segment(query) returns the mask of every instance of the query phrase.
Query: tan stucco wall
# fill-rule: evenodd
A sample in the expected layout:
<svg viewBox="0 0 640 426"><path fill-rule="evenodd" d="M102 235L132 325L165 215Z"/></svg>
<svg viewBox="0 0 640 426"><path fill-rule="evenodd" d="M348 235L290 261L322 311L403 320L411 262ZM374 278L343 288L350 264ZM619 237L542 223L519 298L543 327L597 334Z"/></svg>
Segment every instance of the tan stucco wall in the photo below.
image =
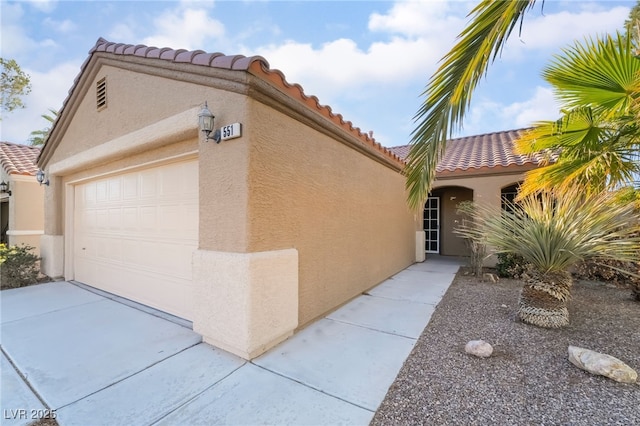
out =
<svg viewBox="0 0 640 426"><path fill-rule="evenodd" d="M7 234L9 245L28 245L34 247L34 253L40 255L40 238L44 230L44 188L38 185L35 176L12 175L6 176L4 173L0 179L8 182L12 195L3 194L3 200L8 201L9 226Z"/></svg>
<svg viewBox="0 0 640 426"><path fill-rule="evenodd" d="M65 183L87 177L111 172L192 151L197 151L202 141L197 129L197 112L206 100L216 116L216 126L236 121L244 121L244 96L167 78L143 74L106 65L98 69L80 99L69 108L75 115L61 126L60 142L47 162L47 170L50 174L51 186L47 192L46 233L50 235L61 235L64 231ZM201 210L202 219L210 217L207 199L214 199L216 194L206 195L213 182L220 182L218 171L201 167ZM96 110L95 83L103 77L107 78L108 107L100 111ZM189 112L187 129L173 132L172 126L159 131L162 123ZM148 136L151 142L134 146L140 139ZM83 155L93 149L98 151L91 159ZM156 135L146 135L143 129L148 129ZM231 170L242 169L231 163ZM113 143L113 149L101 149Z"/></svg>
<svg viewBox="0 0 640 426"><path fill-rule="evenodd" d="M524 171L517 171L513 172L493 175L485 175L475 176L470 173L469 176L461 178L439 179L434 181L433 190L443 187L450 186L457 186L472 189L474 192L474 201L487 204L496 207L500 207L501 195L501 188L520 182L524 179Z"/></svg>
<svg viewBox="0 0 640 426"><path fill-rule="evenodd" d="M470 172L468 177L443 179L437 179L434 183L432 193L441 197L441 255L457 255L466 254L468 250L465 245L463 239L452 232L457 225L461 218L455 212L457 205L460 201L469 200L471 195L467 190L473 191L473 202L489 205L493 208L500 209L501 203L501 189L524 180L524 170L515 170L506 173L491 175L474 175ZM495 258L491 257L484 263L490 267L495 264ZM457 199L451 200L451 196Z"/></svg>
<svg viewBox="0 0 640 426"><path fill-rule="evenodd" d="M197 96L198 92L192 85L178 82L169 79L137 73L127 70L105 65L96 70L95 75L85 86L77 88L86 90L80 100L66 108L73 113L73 119L64 130L64 142L58 145L49 163L53 163L140 129L190 108L196 107L205 101L204 94ZM96 82L106 77L107 85L107 107L101 110L96 108ZM194 124L198 120L194 116Z"/></svg>
<svg viewBox="0 0 640 426"><path fill-rule="evenodd" d="M450 256L464 256L468 255L468 248L464 239L453 232L459 226L462 219L457 213L459 203L466 201L473 201L473 193L470 189L457 186L455 187L444 187L432 190L432 196L440 197L440 231L441 235L440 244L440 254Z"/></svg>
<svg viewBox="0 0 640 426"><path fill-rule="evenodd" d="M299 321L302 325L377 284L415 261L416 216L408 210L404 189L405 179L399 172L368 158L349 147L261 103L253 101L247 128L247 140L227 143L250 143L248 250L252 252L290 248L298 249L299 256Z"/></svg>
<svg viewBox="0 0 640 426"><path fill-rule="evenodd" d="M244 110L243 102L245 97L235 93L222 91L168 78L144 74L107 65L96 69L93 79L86 86L82 98L68 109L73 111L73 119L64 126L64 142L57 146L49 162L51 164L136 131L192 108L200 108L208 100L210 110L215 114L217 126L232 118L239 118L237 113ZM107 79L107 90L108 106L101 110L96 109L96 82L104 77ZM193 116L193 130L197 129L197 115ZM178 140L168 140L165 144L176 142Z"/></svg>
<svg viewBox="0 0 640 426"><path fill-rule="evenodd" d="M241 79L228 82L229 91L105 66L93 73L82 98L76 100L66 121L55 138L60 142L55 150L46 154L43 161L52 183L47 192L46 242L51 252L45 263L55 270L64 262L65 278L73 278L68 242L74 225L71 217L73 185L93 176L106 174L170 157L195 153L199 159L199 248L193 263L197 292L212 288L239 292L238 298L252 303L223 311L225 315L211 317L206 298L195 298L198 312L204 312L194 323L209 342L216 342L243 356L250 357L264 350L290 332L374 286L415 261L416 233L421 214L408 211L402 174L379 160L380 152L368 157L344 144L346 138L356 145L363 143L351 135L343 135L342 143L318 128L335 126L327 122L320 124L306 108L281 93L273 93L286 104L278 104L263 86L243 91ZM216 117L216 127L237 122L243 123L243 137L219 143L203 141L197 130L197 112L205 100ZM252 329L243 330L252 338L227 341L224 335L215 335L223 327L233 325L242 307L250 310L240 315ZM100 112L95 107L95 82L107 75L108 107ZM286 286L276 277L263 274L269 252L282 261L279 275L288 277ZM227 281L219 288L207 259L215 260L229 277L237 277L238 282ZM263 325L255 318L268 318L281 325L271 337L259 331ZM256 270L239 275L233 268L246 263ZM270 106L242 93L269 98ZM264 284L273 289L268 299L261 296ZM60 240L64 234L64 257L60 252ZM291 318L289 310L293 305L297 318ZM238 258L224 253L248 255ZM272 309L285 304L287 309ZM225 297L234 296L223 290Z"/></svg>
<svg viewBox="0 0 640 426"><path fill-rule="evenodd" d="M198 250L193 254L194 276L194 307L193 330L203 335L203 341L238 355L246 359L254 358L292 335L298 323L298 265L297 252L294 248L260 253L235 253Z"/></svg>

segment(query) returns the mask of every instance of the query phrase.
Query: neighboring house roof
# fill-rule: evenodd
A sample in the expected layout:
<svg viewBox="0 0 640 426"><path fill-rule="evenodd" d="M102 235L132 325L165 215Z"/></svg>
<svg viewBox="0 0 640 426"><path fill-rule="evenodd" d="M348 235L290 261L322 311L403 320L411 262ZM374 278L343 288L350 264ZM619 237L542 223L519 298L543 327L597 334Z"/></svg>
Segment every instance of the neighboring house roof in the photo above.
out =
<svg viewBox="0 0 640 426"><path fill-rule="evenodd" d="M514 153L514 141L518 139L526 129L518 129L451 139L447 141L444 156L438 164L436 171L438 175L446 175L450 173L455 173L484 170L514 166L524 166L528 165L534 167L538 166L549 159L547 153L538 153L523 155ZM389 148L401 158L405 160L409 153L411 145L405 145ZM558 156L552 156L551 161L555 160Z"/></svg>
<svg viewBox="0 0 640 426"><path fill-rule="evenodd" d="M348 133L356 137L365 145L381 153L402 167L405 163L398 156L375 140L372 135L361 131L359 127L354 127L351 121L345 121L342 115L334 113L329 106L321 105L316 96L307 96L300 85L287 82L283 73L279 70L271 69L267 60L260 56L226 55L219 53L208 53L201 50L190 51L182 49L161 48L110 42L100 37L91 50L72 86L53 127L61 117L65 108L78 84L82 75L94 54L106 53L116 56L132 56L154 60L164 60L175 63L183 63L201 66L247 72L266 81L291 97L298 100L312 110L325 117Z"/></svg>
<svg viewBox="0 0 640 426"><path fill-rule="evenodd" d="M36 162L38 156L40 152L40 148L31 146L6 142L0 142L0 165L7 174L27 175L35 176L38 169Z"/></svg>

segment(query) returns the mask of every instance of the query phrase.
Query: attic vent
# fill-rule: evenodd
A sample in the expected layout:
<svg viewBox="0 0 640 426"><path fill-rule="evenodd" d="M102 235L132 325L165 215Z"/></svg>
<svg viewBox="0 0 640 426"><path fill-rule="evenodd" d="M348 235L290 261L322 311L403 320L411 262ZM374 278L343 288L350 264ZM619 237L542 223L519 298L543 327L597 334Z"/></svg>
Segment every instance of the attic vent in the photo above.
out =
<svg viewBox="0 0 640 426"><path fill-rule="evenodd" d="M102 109L106 108L107 104L106 77L99 80L96 84L96 93L97 107L98 111L102 110Z"/></svg>

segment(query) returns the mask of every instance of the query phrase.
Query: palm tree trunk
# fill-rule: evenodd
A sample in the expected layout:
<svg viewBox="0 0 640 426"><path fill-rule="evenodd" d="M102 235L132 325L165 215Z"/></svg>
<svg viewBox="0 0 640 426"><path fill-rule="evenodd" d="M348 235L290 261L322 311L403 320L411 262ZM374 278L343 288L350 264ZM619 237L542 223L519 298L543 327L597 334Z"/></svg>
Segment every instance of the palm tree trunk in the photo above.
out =
<svg viewBox="0 0 640 426"><path fill-rule="evenodd" d="M544 274L538 273L530 273L531 276L527 276L520 297L519 303L518 316L523 322L546 328L555 328L565 326L569 324L569 314L567 308L567 302L570 296L570 291L572 283L572 278L569 272L564 271Z"/></svg>

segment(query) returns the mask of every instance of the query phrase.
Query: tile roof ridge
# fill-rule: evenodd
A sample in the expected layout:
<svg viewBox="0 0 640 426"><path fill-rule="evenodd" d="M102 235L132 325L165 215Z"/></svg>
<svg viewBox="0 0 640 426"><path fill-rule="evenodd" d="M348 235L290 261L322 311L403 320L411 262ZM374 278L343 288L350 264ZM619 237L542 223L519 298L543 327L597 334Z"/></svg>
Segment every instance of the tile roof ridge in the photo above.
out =
<svg viewBox="0 0 640 426"><path fill-rule="evenodd" d="M477 138L482 138L493 135L502 134L507 134L512 133L523 132L532 129L532 127L526 127L522 128L508 130L505 130L489 132L478 134L463 136L447 139L447 142L456 141L464 139ZM389 148L398 148L396 149L402 148L409 147L413 144L409 143L409 144L400 145L391 147Z"/></svg>
<svg viewBox="0 0 640 426"><path fill-rule="evenodd" d="M306 94L301 86L296 83L289 83L281 70L271 68L268 62L263 56L226 55L220 52L210 53L200 50L191 51L184 49L161 48L112 42L100 37L89 53L102 52L114 54L166 60L183 63L233 70L243 70L277 84L283 90L329 120L373 149L385 155L403 166L405 162L397 155L375 140L371 132L364 132L350 121L345 120L343 116L332 111L331 107L321 104L316 96Z"/></svg>
<svg viewBox="0 0 640 426"><path fill-rule="evenodd" d="M388 148L376 141L372 131L368 132L364 131L359 127L355 127L351 121L345 120L342 114L338 113L334 113L330 106L321 104L316 95L307 95L300 84L288 82L283 72L277 69L272 69L263 65L259 71L253 68L248 71L254 74L261 72L269 76L272 82L274 77L278 80L276 83L287 91L291 95L297 98L309 107L317 111L332 122L374 149L393 159L395 161L404 165L405 161L399 156Z"/></svg>
<svg viewBox="0 0 640 426"><path fill-rule="evenodd" d="M220 52L210 53L200 50L189 51L185 49L159 48L140 44L136 45L111 42L100 36L94 46L88 51L88 56L80 67L80 72L75 78L66 98L52 126L52 133L57 123L91 59L95 53L106 53L116 55L165 60L177 63L189 63L194 65L225 69L246 71L277 86L281 90L293 97L360 140L365 145L379 152L396 163L401 167L406 163L402 158L376 141L372 134L368 132L363 132L350 121L345 121L342 115L334 113L329 106L321 104L316 96L307 96L300 85L289 83L283 73L276 69L271 69L267 60L263 56L226 55ZM43 155L43 149L38 157L38 162Z"/></svg>
<svg viewBox="0 0 640 426"><path fill-rule="evenodd" d="M527 127L523 128L506 130L496 131L470 135L453 138L448 139L447 142L456 141L467 139L485 139L490 136L506 134L517 133L523 132L528 130L532 127Z"/></svg>
<svg viewBox="0 0 640 426"><path fill-rule="evenodd" d="M9 175L21 175L34 176L37 170L37 167L35 161L38 155L41 151L41 148L29 145L0 141L0 167Z"/></svg>
<svg viewBox="0 0 640 426"><path fill-rule="evenodd" d="M253 62L260 62L269 67L267 60L261 56L227 55L218 52L214 53L208 53L202 50L175 49L168 47L159 48L154 46L139 45L112 42L107 40L100 36L89 52L90 55L97 52L102 52L126 56L133 56L145 58L169 60L173 62L188 63L213 67L238 70L247 70Z"/></svg>
<svg viewBox="0 0 640 426"><path fill-rule="evenodd" d="M39 150L42 148L39 146L28 145L24 144L11 142L5 141L0 141L0 144L4 144L12 146L16 146L20 147L27 148L35 150Z"/></svg>

